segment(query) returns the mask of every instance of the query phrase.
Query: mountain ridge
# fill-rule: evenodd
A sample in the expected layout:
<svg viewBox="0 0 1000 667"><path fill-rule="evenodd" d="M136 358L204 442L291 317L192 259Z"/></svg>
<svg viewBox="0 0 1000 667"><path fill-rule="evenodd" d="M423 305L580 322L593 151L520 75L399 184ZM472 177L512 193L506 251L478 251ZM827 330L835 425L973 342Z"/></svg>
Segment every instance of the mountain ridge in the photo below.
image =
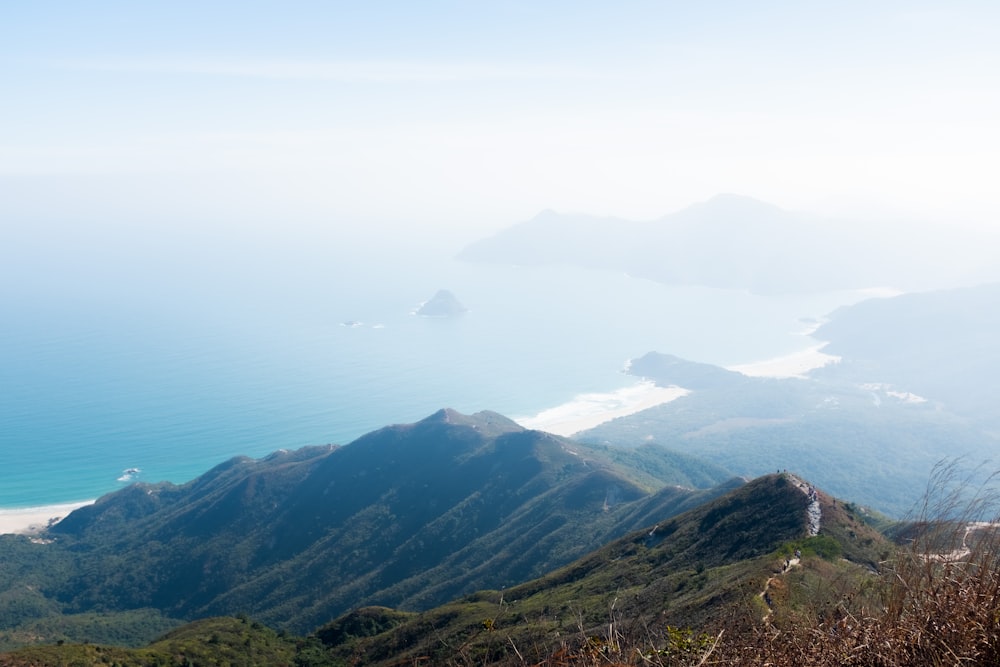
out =
<svg viewBox="0 0 1000 667"><path fill-rule="evenodd" d="M360 603L422 609L481 588L508 586L541 574L637 526L651 512L677 511L729 488L658 490L667 484L656 476L677 476L677 458L662 448L645 449L640 456L614 457L606 448L586 446L545 432L526 429L497 413L485 411L468 416L445 408L415 423L386 426L341 447L327 446L279 452L258 460L235 456L185 485L136 483L70 515L46 533L48 553L61 564L46 578L45 597L68 613L153 608L174 619L245 613L292 630L308 630Z"/></svg>
<svg viewBox="0 0 1000 667"><path fill-rule="evenodd" d="M457 646L462 646L461 657L476 664L520 664L528 650L537 661L566 647L564 636L591 637L587 641L613 642L612 628L621 625L644 632L646 642L657 625L715 629L734 613L746 614L748 606L763 615L766 607L762 592L775 571L784 572L796 550L810 559L854 560L857 574L877 565L884 539L820 491L805 492L794 475L772 474L759 477L719 497L657 524L628 534L563 567L534 580L502 591L482 591L415 616L397 617L369 636L347 635L340 629L351 625L355 613L379 616L382 612L357 610L317 631L335 657L361 659L360 665L384 665L419 659L435 663L455 658ZM823 529L831 534L811 538L809 507L815 501L829 511Z"/></svg>
<svg viewBox="0 0 1000 667"><path fill-rule="evenodd" d="M141 648L127 649L90 643L26 648L0 655L4 667L83 665L292 664L315 667L421 664L502 666L526 665L742 665L807 664L816 666L886 664L996 664L996 524L967 555L971 568L955 562L937 567L921 547L898 550L870 525L870 520L854 504L833 498L793 473L774 473L755 478L720 496L656 524L625 535L541 577L503 590L481 590L417 614L384 607L357 607L302 638L276 631L246 617L201 619L172 630ZM907 541L948 550L969 537L963 523L918 522L902 528Z"/></svg>

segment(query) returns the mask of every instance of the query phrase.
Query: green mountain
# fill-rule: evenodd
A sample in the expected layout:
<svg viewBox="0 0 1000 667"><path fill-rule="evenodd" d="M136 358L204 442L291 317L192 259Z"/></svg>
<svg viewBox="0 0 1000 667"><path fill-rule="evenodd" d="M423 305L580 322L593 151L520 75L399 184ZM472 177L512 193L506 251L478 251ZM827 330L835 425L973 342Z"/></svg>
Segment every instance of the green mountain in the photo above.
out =
<svg viewBox="0 0 1000 667"><path fill-rule="evenodd" d="M877 569L891 547L853 508L813 489L794 475L767 475L618 539L536 579L502 590L480 591L421 613L405 613L382 607L360 607L317 629L308 639L275 632L249 619L206 619L177 628L143 648L129 650L91 645L71 645L28 648L0 656L0 665L118 664L123 665L245 664L364 665L612 664L610 652L629 642L646 650L662 651L664 646L696 646L706 635L687 630L756 632L769 625L777 628L805 605L814 611L840 604L841 589L822 588L840 576L856 581ZM540 662L562 653L563 662Z"/></svg>
<svg viewBox="0 0 1000 667"><path fill-rule="evenodd" d="M906 516L921 498L936 463L960 457L976 462L992 458L1000 445L997 432L986 419L996 412L983 408L979 422L937 400L918 400L906 393L911 384L889 384L893 377L872 364L844 360L842 370L835 366L806 378L756 378L658 353L649 353L631 363L629 371L664 386L679 385L691 389L690 393L672 402L597 426L574 437L583 442L628 448L652 442L721 466L750 478L778 470L795 470L836 495L852 499L893 516Z"/></svg>
<svg viewBox="0 0 1000 667"><path fill-rule="evenodd" d="M313 667L354 665L555 666L568 667L664 665L901 665L947 664L994 665L1000 656L1000 629L997 625L1000 524L925 520L892 528L906 548L894 545L873 529L873 518L853 504L833 498L794 475L779 472L756 479L687 511L628 534L542 577L501 590L483 590L416 614L380 607L358 607L303 637L275 631L247 617L202 619L171 630L141 648L122 648L88 642L28 647L0 654L0 667L196 665L291 665ZM954 480L945 469L928 501L932 508L951 497ZM979 500L968 509L987 509Z"/></svg>
<svg viewBox="0 0 1000 667"><path fill-rule="evenodd" d="M94 643L35 646L0 655L0 667L81 667L103 665L117 665L121 667L187 667L191 665L219 665L316 666L332 664L319 642L277 632L245 617L237 618L211 618L192 622L163 635L147 646L140 648L125 648Z"/></svg>
<svg viewBox="0 0 1000 667"><path fill-rule="evenodd" d="M988 501L965 517L986 523L923 521L886 532L912 545L931 527L934 550L906 555L872 528L884 519L775 470L793 469L825 490L901 516L920 500L936 463L963 453L975 462L996 452L998 428L990 400L999 368L995 347L997 285L868 302L835 313L820 332L844 361L804 379L759 379L653 352L631 362L630 372L692 391L674 402L596 428L575 441L525 429L496 413L461 414L445 409L417 423L386 427L343 447L316 447L228 461L188 484L136 484L75 512L38 538L0 535L0 647L48 642L0 656L0 665L373 664L856 664L997 664L1000 544ZM946 491L937 516L950 518L964 495ZM746 483L725 471L757 477Z"/></svg>
<svg viewBox="0 0 1000 667"><path fill-rule="evenodd" d="M1000 283L872 299L835 311L812 336L827 343L823 349L841 360L810 373L807 378L773 379L748 377L727 370L653 352L631 362L629 371L664 386L679 385L692 391L674 402L610 422L575 436L580 441L627 447L653 442L727 468L744 476L757 476L776 469L795 469L831 492L897 516L905 516L921 498L937 462L963 458L971 464L994 460L1000 444L1000 417L994 399L1000 387Z"/></svg>
<svg viewBox="0 0 1000 667"><path fill-rule="evenodd" d="M427 662L431 664L533 664L568 647L607 648L611 642L632 640L647 647L665 637L667 628L701 628L712 631L733 626L732 618L760 627L760 619L802 603L792 583L815 582L833 573L857 578L874 569L890 548L887 542L848 508L820 492L813 503L807 486L792 475L769 475L755 480L683 514L625 536L568 565L535 580L500 591L483 591L418 615L385 618L386 610L359 610L321 629L317 634L345 664L385 665ZM820 534L811 537L810 508L821 513ZM836 604L830 594L809 595L810 605ZM803 554L793 568L784 563L798 550ZM363 626L375 629L366 637ZM763 593L774 607L770 610Z"/></svg>
<svg viewBox="0 0 1000 667"><path fill-rule="evenodd" d="M719 483L730 475L651 445L629 453L587 446L542 432L527 430L498 414L485 412L470 416L444 409L419 423L386 427L343 447L318 447L279 452L261 460L234 458L187 484L135 484L73 513L48 531L46 545L15 537L0 538L0 547L17 571L5 583L12 588L0 596L0 615L5 627L15 627L47 615L154 609L169 619L185 619L246 613L267 623L303 633L358 605L381 605L420 610L479 589L509 586L536 577L638 527L686 509L727 490L732 485L700 490L675 486L688 480L685 469L700 482Z"/></svg>

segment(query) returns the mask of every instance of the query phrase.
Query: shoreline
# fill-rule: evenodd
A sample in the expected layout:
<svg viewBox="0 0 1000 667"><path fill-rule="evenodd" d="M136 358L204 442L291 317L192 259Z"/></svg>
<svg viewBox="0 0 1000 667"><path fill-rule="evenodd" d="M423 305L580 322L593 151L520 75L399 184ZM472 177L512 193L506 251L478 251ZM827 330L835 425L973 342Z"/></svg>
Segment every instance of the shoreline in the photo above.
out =
<svg viewBox="0 0 1000 667"><path fill-rule="evenodd" d="M661 387L649 380L640 380L636 383L612 392L580 394L574 397L570 402L544 410L533 416L513 419L524 428L541 430L561 436L568 437L620 417L629 416L650 408L667 403L688 394L689 390L677 386Z"/></svg>
<svg viewBox="0 0 1000 667"><path fill-rule="evenodd" d="M839 362L841 357L824 353L823 349L828 343L823 342L805 349L785 355L769 359L746 363L727 366L727 370L734 371L752 377L789 378L806 378L810 371Z"/></svg>
<svg viewBox="0 0 1000 667"><path fill-rule="evenodd" d="M689 390L678 386L662 387L649 380L637 378L637 383L611 392L580 394L568 402L542 411L532 416L513 418L516 422L526 428L541 430L565 437L569 437L617 418L634 415L647 409L662 405L688 394ZM724 367L725 369L753 377L767 377L780 379L795 378L806 378L809 372L840 361L840 357L822 352L825 342L808 348L774 358Z"/></svg>
<svg viewBox="0 0 1000 667"><path fill-rule="evenodd" d="M95 500L82 501L21 508L0 508L0 534L36 535L52 525L56 524L76 509L93 504Z"/></svg>
<svg viewBox="0 0 1000 667"><path fill-rule="evenodd" d="M651 408L665 404L687 395L691 391L678 386L662 387L649 380L637 378L634 384L608 392L594 392L577 395L569 402L543 410L531 416L515 417L514 421L526 428L546 431L560 436L569 437L620 417L630 416ZM840 361L839 357L821 352L826 343L820 343L809 348L774 358L729 366L725 368L752 377L805 378L810 371ZM0 534L36 535L53 525L78 508L93 504L96 500L80 501L19 508L0 508Z"/></svg>

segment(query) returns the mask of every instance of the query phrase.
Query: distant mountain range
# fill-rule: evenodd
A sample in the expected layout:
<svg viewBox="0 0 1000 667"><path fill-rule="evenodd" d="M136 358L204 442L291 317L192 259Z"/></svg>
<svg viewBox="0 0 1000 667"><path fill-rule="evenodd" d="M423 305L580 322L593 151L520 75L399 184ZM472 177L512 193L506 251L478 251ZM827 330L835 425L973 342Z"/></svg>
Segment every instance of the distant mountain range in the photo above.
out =
<svg viewBox="0 0 1000 667"><path fill-rule="evenodd" d="M794 213L749 197L725 194L646 223L621 219L562 214L547 210L528 220L467 246L457 255L462 260L523 265L568 265L615 270L669 284L748 290L762 295L890 286L907 290L946 286L950 287L983 274L978 268L955 262L941 248L929 247L919 231L877 235L873 226Z"/></svg>

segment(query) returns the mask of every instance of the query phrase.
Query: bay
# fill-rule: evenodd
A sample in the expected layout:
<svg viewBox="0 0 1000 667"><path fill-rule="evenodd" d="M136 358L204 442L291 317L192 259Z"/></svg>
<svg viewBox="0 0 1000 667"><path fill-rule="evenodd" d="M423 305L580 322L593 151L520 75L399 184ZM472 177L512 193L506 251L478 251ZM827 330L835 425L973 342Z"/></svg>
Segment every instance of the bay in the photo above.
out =
<svg viewBox="0 0 1000 667"><path fill-rule="evenodd" d="M137 274L135 281L84 281L61 290L9 290L2 295L6 323L0 335L0 453L0 507L23 507L91 499L134 480L184 482L235 455L259 457L278 449L330 443L346 444L366 432L390 424L416 421L445 406L464 412L492 410L517 418L528 417L583 395L635 386L636 380L621 373L628 360L653 350L720 365L746 363L802 350L815 343L803 335L806 322L860 296L846 293L788 297L763 297L735 291L667 286L613 272L560 267L535 268L465 264L445 258L353 257L343 252L331 264L278 262L253 271L247 263L229 280L203 266L186 274ZM470 312L455 318L437 319L414 316L413 311L439 288L451 289Z"/></svg>

